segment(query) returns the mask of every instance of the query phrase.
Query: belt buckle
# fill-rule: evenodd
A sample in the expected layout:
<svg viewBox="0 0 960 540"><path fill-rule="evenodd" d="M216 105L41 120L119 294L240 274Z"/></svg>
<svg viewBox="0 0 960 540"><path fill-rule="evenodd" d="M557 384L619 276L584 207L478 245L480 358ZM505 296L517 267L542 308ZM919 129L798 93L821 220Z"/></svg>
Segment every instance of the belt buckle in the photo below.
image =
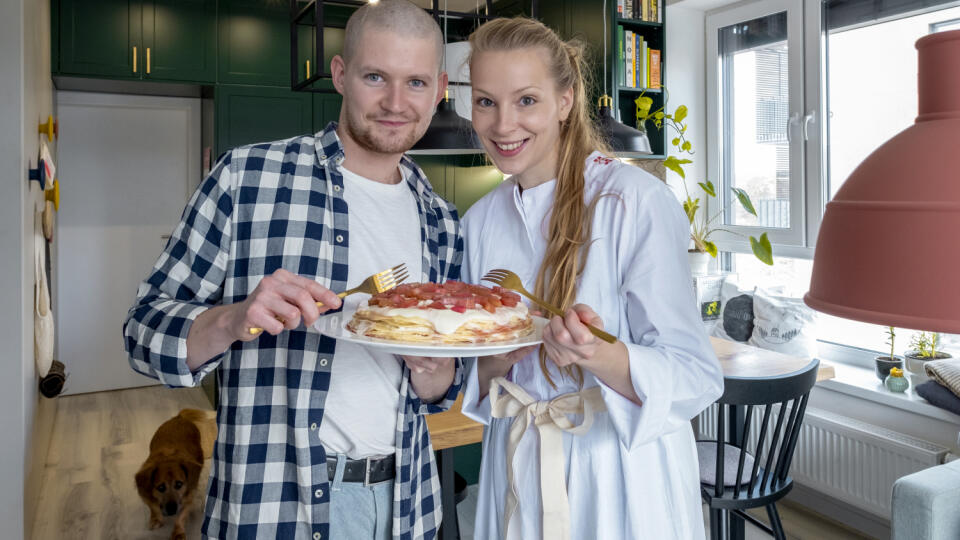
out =
<svg viewBox="0 0 960 540"><path fill-rule="evenodd" d="M370 477L373 459L369 458L364 458L365 463L364 480L364 486L367 487L379 484L388 481L389 479L385 480L381 480L377 482L371 482ZM386 458L380 458L376 461L378 461Z"/></svg>

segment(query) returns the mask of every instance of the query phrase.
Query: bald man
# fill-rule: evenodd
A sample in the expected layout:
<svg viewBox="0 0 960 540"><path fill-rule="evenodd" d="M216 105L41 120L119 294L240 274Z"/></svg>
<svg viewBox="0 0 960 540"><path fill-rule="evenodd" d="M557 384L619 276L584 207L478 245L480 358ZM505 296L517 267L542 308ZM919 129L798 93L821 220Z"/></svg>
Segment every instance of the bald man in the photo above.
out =
<svg viewBox="0 0 960 540"><path fill-rule="evenodd" d="M320 335L309 327L327 310L342 307L334 293L356 286L369 275L404 262L413 281L441 282L459 277L463 245L455 208L435 194L420 168L403 154L424 134L448 81L441 69L442 37L436 22L426 12L404 0L383 0L358 9L347 24L343 55L332 59L333 83L344 98L339 120L315 135L235 148L222 158L191 199L165 250L140 288L123 328L131 367L172 387L194 386L219 365L218 434L202 529L205 538L362 539L433 538L441 521L439 482L423 414L446 410L456 398L463 377L460 360L394 356ZM345 298L344 309L354 308L366 295Z"/></svg>

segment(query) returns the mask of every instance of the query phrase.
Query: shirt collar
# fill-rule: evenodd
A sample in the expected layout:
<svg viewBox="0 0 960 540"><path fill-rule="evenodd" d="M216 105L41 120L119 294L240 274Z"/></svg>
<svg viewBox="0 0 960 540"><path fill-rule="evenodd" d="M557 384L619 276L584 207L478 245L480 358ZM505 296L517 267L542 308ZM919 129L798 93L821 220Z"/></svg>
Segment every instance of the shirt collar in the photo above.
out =
<svg viewBox="0 0 960 540"><path fill-rule="evenodd" d="M343 146L337 132L338 123L332 120L326 127L315 136L315 146L318 162L321 166L326 167L332 163L335 169L341 168L345 157ZM414 189L419 196L428 199L432 197L433 190L424 172L410 157L405 154L401 157L400 164L404 178Z"/></svg>

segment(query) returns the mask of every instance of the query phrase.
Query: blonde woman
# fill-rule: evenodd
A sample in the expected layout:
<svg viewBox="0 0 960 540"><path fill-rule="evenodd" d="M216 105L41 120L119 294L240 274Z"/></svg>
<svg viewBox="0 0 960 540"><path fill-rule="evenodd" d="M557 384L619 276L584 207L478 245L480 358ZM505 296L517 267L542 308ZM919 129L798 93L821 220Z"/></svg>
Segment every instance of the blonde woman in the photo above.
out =
<svg viewBox="0 0 960 540"><path fill-rule="evenodd" d="M638 168L623 164L603 154L589 115L581 47L563 41L541 23L527 19L498 19L485 24L471 36L472 123L497 167L512 176L471 208L463 220L465 238L464 279L476 283L492 268L516 271L527 288L566 311L566 317L553 317L544 331L544 345L498 357L479 357L468 379L464 405L466 414L490 425L485 431L476 532L477 539L703 539L697 455L689 421L722 394L722 373L696 312L686 252L689 230L678 201L663 183ZM584 323L602 327L619 339L612 345L593 337Z"/></svg>

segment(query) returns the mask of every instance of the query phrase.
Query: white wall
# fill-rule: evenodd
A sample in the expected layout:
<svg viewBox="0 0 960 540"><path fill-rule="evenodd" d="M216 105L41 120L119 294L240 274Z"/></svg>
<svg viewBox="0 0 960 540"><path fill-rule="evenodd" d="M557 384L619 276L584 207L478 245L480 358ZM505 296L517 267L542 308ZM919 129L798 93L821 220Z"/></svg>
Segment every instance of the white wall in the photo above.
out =
<svg viewBox="0 0 960 540"><path fill-rule="evenodd" d="M23 538L30 532L42 464L45 460L53 414L52 402L40 403L33 357L33 331L32 306L34 210L41 197L38 187L28 187L26 179L28 164L35 166L38 149L37 122L53 112L50 66L49 0L14 0L0 3L0 97L0 183L4 189L0 202L0 338L3 372L0 382L0 431L5 439L0 451L0 517L4 538Z"/></svg>
<svg viewBox="0 0 960 540"><path fill-rule="evenodd" d="M669 4L667 14L667 40L666 79L669 98L666 111L671 113L681 104L687 105L689 113L686 121L688 125L687 138L691 141L695 154L691 156L683 156L694 162L686 166L686 176L690 186L696 187L695 182L703 181L707 166L706 138L705 45L704 41L705 25L704 11L685 7L682 3ZM668 171L667 181L678 195L683 193L680 176ZM668 139L673 138L673 133L669 133Z"/></svg>

